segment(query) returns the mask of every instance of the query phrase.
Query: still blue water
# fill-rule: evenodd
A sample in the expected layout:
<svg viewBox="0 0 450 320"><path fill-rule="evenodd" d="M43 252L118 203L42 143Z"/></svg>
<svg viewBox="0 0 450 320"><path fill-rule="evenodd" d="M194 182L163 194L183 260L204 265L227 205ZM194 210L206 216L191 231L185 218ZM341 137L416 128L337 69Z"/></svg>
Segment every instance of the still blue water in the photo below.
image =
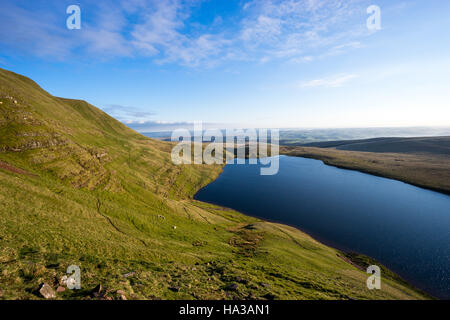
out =
<svg viewBox="0 0 450 320"><path fill-rule="evenodd" d="M280 169L278 174L273 176L260 176L260 165L238 165L228 164L218 179L198 192L195 199L228 207L252 216L295 226L323 242L343 250L361 253L373 257L411 283L436 297L450 299L450 196L412 186L406 183L325 165L321 161L295 157L280 156Z"/></svg>

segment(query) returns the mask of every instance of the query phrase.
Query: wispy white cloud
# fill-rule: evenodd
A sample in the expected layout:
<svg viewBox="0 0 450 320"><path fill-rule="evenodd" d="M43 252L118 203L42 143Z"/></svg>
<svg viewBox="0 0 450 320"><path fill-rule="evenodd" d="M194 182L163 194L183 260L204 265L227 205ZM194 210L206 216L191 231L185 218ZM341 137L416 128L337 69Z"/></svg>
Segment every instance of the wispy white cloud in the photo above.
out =
<svg viewBox="0 0 450 320"><path fill-rule="evenodd" d="M366 34L365 24L364 7L367 6L367 1L359 0L331 1L303 0L257 0L243 6L250 14L244 19L242 32L249 48L258 51L264 51L265 55L275 58L288 59L295 62L303 62L338 54L342 54L349 50L356 49L361 37Z"/></svg>
<svg viewBox="0 0 450 320"><path fill-rule="evenodd" d="M57 20L55 16L45 11L37 9L34 11L24 9L15 4L6 2L2 4L2 8L0 11L0 44L8 46L17 49L21 52L31 52L38 57L51 56L61 58L67 57L70 53L74 46L71 44L71 40L64 37L64 29L57 26Z"/></svg>
<svg viewBox="0 0 450 320"><path fill-rule="evenodd" d="M188 3L175 0L169 0L167 1L155 1L151 10L144 14L145 19L144 23L135 25L131 33L132 45L139 49L145 54L156 57L155 61L159 63L175 62L190 66L195 66L210 63L212 59L219 59L219 56L225 56L227 53L226 47L232 44L232 41L227 39L221 34L202 33L198 34L189 34L181 32L186 26L186 21L189 17L189 12L191 8ZM220 24L220 19L216 18L213 22L214 25Z"/></svg>
<svg viewBox="0 0 450 320"><path fill-rule="evenodd" d="M101 109L117 119L126 123L132 123L137 122L141 123L149 120L155 113L147 111L143 111L142 109L130 106L126 106L115 104L109 104L111 105L106 105Z"/></svg>
<svg viewBox="0 0 450 320"><path fill-rule="evenodd" d="M211 66L226 60L243 60L259 62L266 62L276 59L285 59L297 62L307 62L328 55L342 54L350 50L357 49L360 44L360 39L365 33L365 10L368 0L342 0L330 1L308 0L255 0L245 3L242 8L242 20L231 26L226 26L222 17L216 17L209 26L202 26L190 20L192 12L201 6L202 1L182 0L116 0L113 5L87 0L81 2L82 14L85 7L89 7L90 19L82 22L82 30L70 32L61 24L60 9L43 11L38 14L13 3L6 4L0 14L0 43L42 56L65 59L76 54L87 54L95 58L142 56L150 57L156 63L176 63L188 66ZM53 7L59 2L52 1Z"/></svg>
<svg viewBox="0 0 450 320"><path fill-rule="evenodd" d="M177 129L194 130L195 121L168 121L150 120L145 121L123 121L127 126L139 132L161 132L172 131ZM228 124L204 122L202 124L203 129L217 129L230 128L232 127ZM235 124L233 127L237 126Z"/></svg>
<svg viewBox="0 0 450 320"><path fill-rule="evenodd" d="M341 87L345 84L356 78L358 78L358 75L354 74L343 74L336 76L310 80L309 81L301 82L299 85L300 88L308 88L321 87L334 88Z"/></svg>
<svg viewBox="0 0 450 320"><path fill-rule="evenodd" d="M270 41L276 40L279 35L280 37L282 30L282 20L275 18L268 17L268 16L261 15L256 18L256 21L252 21L247 23L247 25L243 28L241 37L244 41L248 42L261 43L266 43Z"/></svg>
<svg viewBox="0 0 450 320"><path fill-rule="evenodd" d="M129 127L139 132L155 132L170 131L178 129L190 129L193 127L193 123L189 122L179 122L159 121L155 120L139 121L131 121L121 121Z"/></svg>
<svg viewBox="0 0 450 320"><path fill-rule="evenodd" d="M113 6L104 2L99 2L95 4L95 17L90 21L84 23L82 30L78 31L75 39L79 44L79 46L84 47L91 53L96 54L101 54L108 57L115 56L132 56L134 50L129 44L123 31L128 26L128 22L126 18L126 11L131 9L130 4L134 2L132 0L128 5L128 7L124 7L127 2L123 2L121 6Z"/></svg>

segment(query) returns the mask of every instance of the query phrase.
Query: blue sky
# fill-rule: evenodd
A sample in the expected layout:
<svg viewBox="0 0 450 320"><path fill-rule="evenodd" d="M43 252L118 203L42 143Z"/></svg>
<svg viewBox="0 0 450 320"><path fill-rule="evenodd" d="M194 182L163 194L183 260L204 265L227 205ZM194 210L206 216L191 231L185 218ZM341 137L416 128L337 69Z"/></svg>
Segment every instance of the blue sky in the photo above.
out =
<svg viewBox="0 0 450 320"><path fill-rule="evenodd" d="M153 1L139 0L93 1L54 0L3 0L0 4L0 67L31 77L53 95L84 99L140 131L164 130L195 121L203 121L222 128L231 124L248 127L313 128L419 126L450 126L450 2L439 0L386 1L382 0L256 0ZM73 3L81 7L81 30L66 29L66 8ZM369 16L366 11L371 4L381 7L381 31L367 30L366 21Z"/></svg>

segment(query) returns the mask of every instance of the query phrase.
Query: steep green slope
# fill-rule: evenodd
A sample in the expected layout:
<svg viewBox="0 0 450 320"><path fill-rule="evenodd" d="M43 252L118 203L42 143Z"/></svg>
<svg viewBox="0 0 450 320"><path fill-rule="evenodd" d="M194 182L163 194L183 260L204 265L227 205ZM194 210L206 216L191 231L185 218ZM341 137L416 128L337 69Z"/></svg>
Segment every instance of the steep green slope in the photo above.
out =
<svg viewBox="0 0 450 320"><path fill-rule="evenodd" d="M55 288L69 265L81 266L82 289L58 293L58 298L69 299L117 298L124 295L129 299L317 299L420 299L426 297L383 268L383 290L370 291L366 287L367 274L338 251L323 245L294 228L258 220L227 209L192 200L194 193L219 175L222 167L201 165L175 166L170 160L171 143L147 139L85 102L54 97L25 77L0 69L0 299L39 299L36 289L44 282ZM103 288L101 295L93 296L90 291L100 283Z"/></svg>

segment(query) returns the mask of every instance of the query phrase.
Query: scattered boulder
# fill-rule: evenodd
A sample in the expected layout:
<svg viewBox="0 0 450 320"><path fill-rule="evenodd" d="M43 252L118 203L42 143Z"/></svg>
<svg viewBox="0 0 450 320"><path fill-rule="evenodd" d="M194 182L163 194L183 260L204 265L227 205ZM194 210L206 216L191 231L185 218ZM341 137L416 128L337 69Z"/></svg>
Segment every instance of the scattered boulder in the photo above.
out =
<svg viewBox="0 0 450 320"><path fill-rule="evenodd" d="M126 296L124 295L120 295L120 299L123 300L127 300Z"/></svg>
<svg viewBox="0 0 450 320"><path fill-rule="evenodd" d="M177 228L177 226L173 226L173 229L176 230Z"/></svg>
<svg viewBox="0 0 450 320"><path fill-rule="evenodd" d="M60 293L65 291L67 289L63 288L65 287L59 286L58 287L56 290L57 293Z"/></svg>
<svg viewBox="0 0 450 320"><path fill-rule="evenodd" d="M52 299L56 298L56 295L54 291L48 284L44 283L40 285L39 292L45 299Z"/></svg>

